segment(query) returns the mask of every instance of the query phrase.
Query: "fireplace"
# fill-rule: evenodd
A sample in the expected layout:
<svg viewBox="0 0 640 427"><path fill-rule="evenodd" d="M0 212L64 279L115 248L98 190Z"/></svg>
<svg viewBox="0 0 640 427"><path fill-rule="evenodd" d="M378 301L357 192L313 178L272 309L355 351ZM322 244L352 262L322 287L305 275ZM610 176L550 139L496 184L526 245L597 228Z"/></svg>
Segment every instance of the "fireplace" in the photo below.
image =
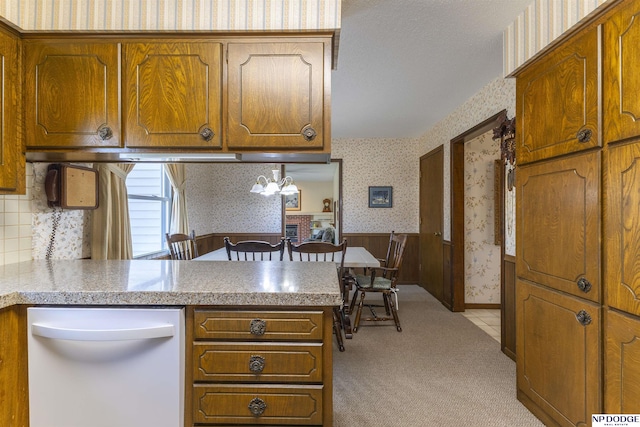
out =
<svg viewBox="0 0 640 427"><path fill-rule="evenodd" d="M289 238L291 242L298 242L298 233L299 225L297 224L286 224L285 229L285 237Z"/></svg>

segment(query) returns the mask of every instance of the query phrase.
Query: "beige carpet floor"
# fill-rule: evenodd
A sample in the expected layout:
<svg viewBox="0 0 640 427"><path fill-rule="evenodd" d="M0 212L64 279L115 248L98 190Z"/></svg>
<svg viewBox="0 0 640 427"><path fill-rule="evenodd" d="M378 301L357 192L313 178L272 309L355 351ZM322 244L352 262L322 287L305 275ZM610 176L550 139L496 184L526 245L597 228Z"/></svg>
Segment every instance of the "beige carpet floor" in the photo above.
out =
<svg viewBox="0 0 640 427"><path fill-rule="evenodd" d="M516 364L501 352L499 343L461 315L449 311L423 289L416 285L402 285L399 294L399 313L403 331L398 333L394 326L370 322L361 327L351 340L345 340L346 352L340 353L334 343L334 427L376 426L401 427L491 426L528 427L544 425L516 399Z"/></svg>

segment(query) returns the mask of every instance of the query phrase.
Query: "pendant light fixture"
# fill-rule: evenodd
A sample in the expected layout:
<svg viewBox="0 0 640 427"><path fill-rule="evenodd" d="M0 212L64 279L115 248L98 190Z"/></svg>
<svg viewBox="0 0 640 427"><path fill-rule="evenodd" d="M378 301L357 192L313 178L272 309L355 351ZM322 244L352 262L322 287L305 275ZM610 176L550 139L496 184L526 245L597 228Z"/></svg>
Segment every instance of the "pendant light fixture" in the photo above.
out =
<svg viewBox="0 0 640 427"><path fill-rule="evenodd" d="M250 192L268 196L278 193L282 195L289 195L298 193L299 191L293 180L289 175L281 179L279 177L280 173L278 169L273 169L272 172L273 178L268 178L263 175L258 176L258 177Z"/></svg>

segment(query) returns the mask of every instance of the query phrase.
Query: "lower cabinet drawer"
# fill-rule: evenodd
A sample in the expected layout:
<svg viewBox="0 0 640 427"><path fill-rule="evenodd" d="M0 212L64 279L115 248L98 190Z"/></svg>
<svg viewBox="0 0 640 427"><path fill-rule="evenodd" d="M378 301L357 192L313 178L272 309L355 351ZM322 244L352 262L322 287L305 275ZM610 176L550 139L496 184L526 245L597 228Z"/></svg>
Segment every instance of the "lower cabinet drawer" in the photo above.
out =
<svg viewBox="0 0 640 427"><path fill-rule="evenodd" d="M319 385L299 386L262 386L212 385L194 385L193 402L193 421L197 424L226 424L261 425L321 425L323 421L322 415L323 401L322 396L323 386Z"/></svg>
<svg viewBox="0 0 640 427"><path fill-rule="evenodd" d="M292 341L296 340L313 341L323 340L323 312L319 311L315 312L271 311L196 310L194 314L194 335L195 339L220 340L280 341Z"/></svg>
<svg viewBox="0 0 640 427"><path fill-rule="evenodd" d="M195 381L224 382L235 382L322 383L322 343L219 343L211 343L195 342L193 349L193 377Z"/></svg>

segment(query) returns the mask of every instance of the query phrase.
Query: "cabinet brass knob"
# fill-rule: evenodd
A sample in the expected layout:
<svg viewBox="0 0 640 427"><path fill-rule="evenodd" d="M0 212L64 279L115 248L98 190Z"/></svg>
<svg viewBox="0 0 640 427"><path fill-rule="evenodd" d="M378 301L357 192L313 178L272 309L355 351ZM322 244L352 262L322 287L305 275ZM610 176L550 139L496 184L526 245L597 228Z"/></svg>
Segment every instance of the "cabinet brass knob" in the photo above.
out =
<svg viewBox="0 0 640 427"><path fill-rule="evenodd" d="M215 135L215 134L211 128L207 127L200 132L201 137L206 141L210 141Z"/></svg>
<svg viewBox="0 0 640 427"><path fill-rule="evenodd" d="M577 285L579 289L586 293L587 293L591 290L592 286L590 282L585 278L581 278L577 281Z"/></svg>
<svg viewBox="0 0 640 427"><path fill-rule="evenodd" d="M592 131L589 129L583 129L578 132L576 136L579 142L583 143L588 142L589 142L592 136Z"/></svg>
<svg viewBox="0 0 640 427"><path fill-rule="evenodd" d="M113 133L109 126L104 126L100 128L99 128L97 132L97 133L101 140L107 140L113 137Z"/></svg>
<svg viewBox="0 0 640 427"><path fill-rule="evenodd" d="M575 315L578 322L584 326L589 325L592 321L592 319L590 315L584 310L581 310Z"/></svg>
<svg viewBox="0 0 640 427"><path fill-rule="evenodd" d="M260 373L264 370L265 364L265 358L261 356L257 355L253 355L250 357L249 364L249 370L254 373Z"/></svg>
<svg viewBox="0 0 640 427"><path fill-rule="evenodd" d="M249 404L248 407L251 412L254 416L259 416L263 414L266 409L267 406L265 401L261 399L256 397L257 398L252 399Z"/></svg>
<svg viewBox="0 0 640 427"><path fill-rule="evenodd" d="M250 325L250 333L253 335L259 335L257 336L263 335L266 331L266 323L264 320L260 319L252 319Z"/></svg>
<svg viewBox="0 0 640 427"><path fill-rule="evenodd" d="M315 130L311 127L308 127L304 129L302 133L306 141L311 141L315 138L317 134Z"/></svg>

